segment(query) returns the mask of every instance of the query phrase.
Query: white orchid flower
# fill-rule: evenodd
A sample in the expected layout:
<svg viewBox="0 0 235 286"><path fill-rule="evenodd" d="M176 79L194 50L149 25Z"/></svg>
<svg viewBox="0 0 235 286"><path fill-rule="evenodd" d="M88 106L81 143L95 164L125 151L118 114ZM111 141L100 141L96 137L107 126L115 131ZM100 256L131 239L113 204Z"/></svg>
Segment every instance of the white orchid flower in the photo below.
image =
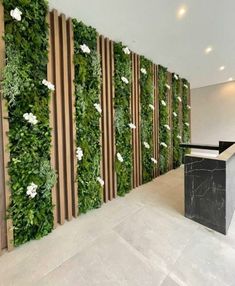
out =
<svg viewBox="0 0 235 286"><path fill-rule="evenodd" d="M165 124L164 127L168 130L170 131L171 129L169 125L167 124Z"/></svg>
<svg viewBox="0 0 235 286"><path fill-rule="evenodd" d="M161 104L164 106L166 106L166 102L163 100L161 100Z"/></svg>
<svg viewBox="0 0 235 286"><path fill-rule="evenodd" d="M37 117L36 119L36 115L35 117L32 113L25 113L23 116L25 120L32 124L32 125L36 125L38 122Z"/></svg>
<svg viewBox="0 0 235 286"><path fill-rule="evenodd" d="M189 105L187 105L187 107L190 111L191 110L191 106Z"/></svg>
<svg viewBox="0 0 235 286"><path fill-rule="evenodd" d="M80 47L83 53L91 54L90 53L91 51L89 47L85 44L81 45L80 46Z"/></svg>
<svg viewBox="0 0 235 286"><path fill-rule="evenodd" d="M174 78L177 80L180 78L175 74L174 73Z"/></svg>
<svg viewBox="0 0 235 286"><path fill-rule="evenodd" d="M21 17L22 13L18 8L14 8L16 9L10 11L10 16L14 19L18 21L21 21Z"/></svg>
<svg viewBox="0 0 235 286"><path fill-rule="evenodd" d="M102 187L103 187L105 183L104 184L104 180L100 177L97 177L97 181L99 182Z"/></svg>
<svg viewBox="0 0 235 286"><path fill-rule="evenodd" d="M126 48L123 48L123 52L128 55L130 54L130 51L128 47L124 47Z"/></svg>
<svg viewBox="0 0 235 286"><path fill-rule="evenodd" d="M181 140L183 138L179 135L177 135L177 138Z"/></svg>
<svg viewBox="0 0 235 286"><path fill-rule="evenodd" d="M184 124L188 127L189 127L189 123L187 122Z"/></svg>
<svg viewBox="0 0 235 286"><path fill-rule="evenodd" d="M123 76L122 75L121 79L124 83L128 84L129 82L127 78Z"/></svg>
<svg viewBox="0 0 235 286"><path fill-rule="evenodd" d="M38 186L32 182L27 188L27 190L26 194L32 198L34 198L37 194L37 190Z"/></svg>
<svg viewBox="0 0 235 286"><path fill-rule="evenodd" d="M81 161L83 156L83 152L81 148L82 147L78 147L76 151L76 156L79 162L80 161Z"/></svg>
<svg viewBox="0 0 235 286"><path fill-rule="evenodd" d="M99 113L102 113L101 105L96 103L95 102L94 106Z"/></svg>
<svg viewBox="0 0 235 286"><path fill-rule="evenodd" d="M177 117L177 113L175 112L173 112L173 116L176 117Z"/></svg>
<svg viewBox="0 0 235 286"><path fill-rule="evenodd" d="M166 143L162 142L161 141L160 145L166 148L168 147Z"/></svg>
<svg viewBox="0 0 235 286"><path fill-rule="evenodd" d="M155 110L155 109L154 105L150 104L149 103L149 107L153 110Z"/></svg>
<svg viewBox="0 0 235 286"><path fill-rule="evenodd" d="M151 158L151 161L155 164L159 163L158 162L155 158Z"/></svg>
<svg viewBox="0 0 235 286"><path fill-rule="evenodd" d="M146 149L150 149L150 145L146 142L143 142L144 146Z"/></svg>
<svg viewBox="0 0 235 286"><path fill-rule="evenodd" d="M125 161L123 159L123 158L120 153L117 153L117 159L121 162Z"/></svg>
<svg viewBox="0 0 235 286"><path fill-rule="evenodd" d="M142 74L146 75L147 73L146 69L145 68L141 68L141 70L140 70Z"/></svg>
<svg viewBox="0 0 235 286"><path fill-rule="evenodd" d="M169 91L171 88L171 86L169 84L165 84L165 85Z"/></svg>
<svg viewBox="0 0 235 286"><path fill-rule="evenodd" d="M179 102L183 102L182 101L181 97L178 96L177 98Z"/></svg>
<svg viewBox="0 0 235 286"><path fill-rule="evenodd" d="M55 86L50 82L45 79L43 79L42 84L46 86L49 90L54 91L55 90Z"/></svg>
<svg viewBox="0 0 235 286"><path fill-rule="evenodd" d="M188 85L184 84L184 86L187 90L188 89Z"/></svg>
<svg viewBox="0 0 235 286"><path fill-rule="evenodd" d="M136 127L133 123L129 123L128 126L132 129L136 129Z"/></svg>

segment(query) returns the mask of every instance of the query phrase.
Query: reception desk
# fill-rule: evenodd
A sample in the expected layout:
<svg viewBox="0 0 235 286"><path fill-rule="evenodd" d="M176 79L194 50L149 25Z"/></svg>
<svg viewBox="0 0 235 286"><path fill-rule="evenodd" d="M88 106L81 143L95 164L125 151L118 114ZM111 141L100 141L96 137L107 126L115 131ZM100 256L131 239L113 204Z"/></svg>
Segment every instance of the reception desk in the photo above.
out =
<svg viewBox="0 0 235 286"><path fill-rule="evenodd" d="M229 144L222 144L223 148L220 150L220 154L215 158L193 155L185 155L185 215L186 217L221 233L226 234L232 219L235 208L235 144L231 143Z"/></svg>

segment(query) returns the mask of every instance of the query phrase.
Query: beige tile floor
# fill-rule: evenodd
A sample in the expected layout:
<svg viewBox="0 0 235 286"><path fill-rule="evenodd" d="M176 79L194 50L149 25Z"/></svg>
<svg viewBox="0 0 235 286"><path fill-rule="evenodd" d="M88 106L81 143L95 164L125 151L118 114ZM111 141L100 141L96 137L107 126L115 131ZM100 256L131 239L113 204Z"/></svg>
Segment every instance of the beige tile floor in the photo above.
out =
<svg viewBox="0 0 235 286"><path fill-rule="evenodd" d="M93 211L59 227L50 235L39 241L34 241L0 257L0 286L21 285L42 285L111 286L115 285L124 286L143 286L147 285L158 286L230 286L235 285L235 219L233 220L228 236L221 235L183 217L183 168L179 169L164 175L147 184L136 189L123 198L119 198L105 205L101 208Z"/></svg>

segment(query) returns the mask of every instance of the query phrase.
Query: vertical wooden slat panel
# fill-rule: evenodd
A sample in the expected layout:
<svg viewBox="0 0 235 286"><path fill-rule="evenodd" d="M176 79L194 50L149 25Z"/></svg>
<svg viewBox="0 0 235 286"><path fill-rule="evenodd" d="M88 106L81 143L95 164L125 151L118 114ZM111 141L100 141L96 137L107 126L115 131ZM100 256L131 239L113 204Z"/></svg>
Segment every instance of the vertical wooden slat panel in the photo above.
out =
<svg viewBox="0 0 235 286"><path fill-rule="evenodd" d="M65 215L68 220L72 220L72 193L71 170L71 155L70 150L71 146L70 137L70 128L69 103L69 98L68 75L68 55L67 36L66 19L64 13L60 17L61 39L61 44L62 50L61 48L62 78L62 97L63 117L64 139L64 166L65 170L64 174L65 186L64 190L65 192L64 196L65 198L65 207L66 213Z"/></svg>
<svg viewBox="0 0 235 286"><path fill-rule="evenodd" d="M51 151L51 164L53 169L57 171L56 154L56 126L55 115L56 117L55 110L55 96L54 92L51 96L50 105L49 110L50 108L50 116L51 138L52 142ZM49 32L49 47L48 58L47 73L47 77L49 82L55 83L54 78L54 68L53 56L54 52L53 41L53 25L51 25L51 17L50 13L48 16ZM53 210L53 215L54 221L53 225L55 229L56 228L58 219L57 212L58 212L57 197L58 185L56 184L52 189L52 203L54 207Z"/></svg>
<svg viewBox="0 0 235 286"><path fill-rule="evenodd" d="M135 123L135 117L136 119L135 112L135 96L136 92L135 75L135 54L133 53L131 54L132 64L132 88L131 107L131 116L133 123L134 125ZM133 157L132 155L133 161L133 170L132 183L132 187L135 188L136 188L137 184L136 163L136 143L135 145L136 139L136 133L134 130L132 133L132 139Z"/></svg>
<svg viewBox="0 0 235 286"><path fill-rule="evenodd" d="M106 99L107 98L106 93L106 81L107 77L106 72L106 56L105 58L106 53L105 40L103 36L100 36L100 50L101 58L102 78L102 88L101 97L102 117L102 139L103 145L102 143L103 165L103 172L105 185L104 186L104 202L107 202L109 198L108 194L109 188L109 180L108 159L108 145L107 116L107 111L108 109Z"/></svg>
<svg viewBox="0 0 235 286"><path fill-rule="evenodd" d="M142 162L141 157L142 159L141 150L141 136L140 132L141 116L140 94L140 57L141 56L137 55L136 72L136 83L137 87L136 100L136 115L137 115L136 119L137 129L136 128L137 134L137 149L138 167L138 186L142 184Z"/></svg>
<svg viewBox="0 0 235 286"><path fill-rule="evenodd" d="M1 126L0 131L2 135L0 147L0 151L1 155L0 156L2 168L0 168L0 171L3 176L2 184L4 196L2 192L2 200L5 196L5 204L0 204L3 208L2 211L5 212L8 207L10 203L10 189L8 183L9 179L8 170L8 165L10 158L9 152L7 149L8 143L8 133L9 129L8 114L6 101L3 99L3 95L0 93L1 98L0 99L0 118L1 116L0 122ZM0 71L2 70L5 64L5 46L4 41L2 37L4 34L4 10L2 5L0 2ZM0 225L1 233L3 230L3 234L5 237L5 231L6 231L7 239L6 243L9 251L14 248L13 244L13 224L11 219L7 219L6 224ZM1 239L1 244L0 249L5 245L4 240L6 239ZM6 226L6 230L4 230ZM0 236L2 237L2 233ZM1 78L1 71L0 76ZM1 224L1 218L0 221Z"/></svg>
<svg viewBox="0 0 235 286"><path fill-rule="evenodd" d="M114 77L114 48L113 41L110 41L110 68L111 88L111 104L110 108L111 118L110 122L111 126L111 139L112 145L111 143L112 153L112 158L110 158L110 159L112 163L112 173L111 175L113 179L113 184L112 188L113 198L116 198L117 194L117 180L115 170L115 156L116 152L115 143L115 136L114 117L114 98L115 94L113 80L112 80Z"/></svg>
<svg viewBox="0 0 235 286"><path fill-rule="evenodd" d="M191 119L191 109L189 111L189 117L190 131L190 141L191 143L192 133L192 127L191 122L192 124ZM188 104L191 108L191 92L190 84L188 84L189 89Z"/></svg>
<svg viewBox="0 0 235 286"><path fill-rule="evenodd" d="M78 214L78 201L77 180L77 169L76 146L76 119L75 96L75 88L74 83L75 73L73 60L74 58L74 36L73 31L72 20L70 17L67 21L68 44L68 74L69 102L70 127L70 147L71 165L72 199L72 213L75 218Z"/></svg>
<svg viewBox="0 0 235 286"><path fill-rule="evenodd" d="M159 97L158 80L158 66L156 65L154 65L155 75L155 81L154 85L155 87L154 104L154 115L156 127L156 147L155 145L156 151L156 158L158 162L158 163L155 175L157 176L160 174L159 163L160 158L159 143Z"/></svg>
<svg viewBox="0 0 235 286"><path fill-rule="evenodd" d="M153 80L154 96L154 100L153 107L154 105L153 118L153 153L155 159L157 159L157 131L158 133L157 126L156 108L156 67L153 63L152 67L153 75ZM154 179L157 175L157 166L158 165L154 166Z"/></svg>
<svg viewBox="0 0 235 286"><path fill-rule="evenodd" d="M63 154L64 150L63 145L63 124L61 115L63 114L63 108L61 78L61 63L60 46L61 40L59 28L58 14L56 10L53 10L52 15L53 24L54 30L54 61L55 83L56 91L55 89L56 106L56 110L57 132L57 146L58 174L59 202L59 221L62 225L65 220L65 195L64 190L65 186L64 177L64 161Z"/></svg>

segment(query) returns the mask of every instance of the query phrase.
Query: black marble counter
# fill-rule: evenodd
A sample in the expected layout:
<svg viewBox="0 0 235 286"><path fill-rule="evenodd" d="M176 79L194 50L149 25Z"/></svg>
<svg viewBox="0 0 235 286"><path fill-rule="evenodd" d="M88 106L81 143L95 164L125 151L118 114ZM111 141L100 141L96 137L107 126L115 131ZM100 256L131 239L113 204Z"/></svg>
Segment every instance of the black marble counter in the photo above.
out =
<svg viewBox="0 0 235 286"><path fill-rule="evenodd" d="M185 155L185 216L208 227L224 234L227 233L235 208L235 144L222 153L216 158L209 158L191 155Z"/></svg>

